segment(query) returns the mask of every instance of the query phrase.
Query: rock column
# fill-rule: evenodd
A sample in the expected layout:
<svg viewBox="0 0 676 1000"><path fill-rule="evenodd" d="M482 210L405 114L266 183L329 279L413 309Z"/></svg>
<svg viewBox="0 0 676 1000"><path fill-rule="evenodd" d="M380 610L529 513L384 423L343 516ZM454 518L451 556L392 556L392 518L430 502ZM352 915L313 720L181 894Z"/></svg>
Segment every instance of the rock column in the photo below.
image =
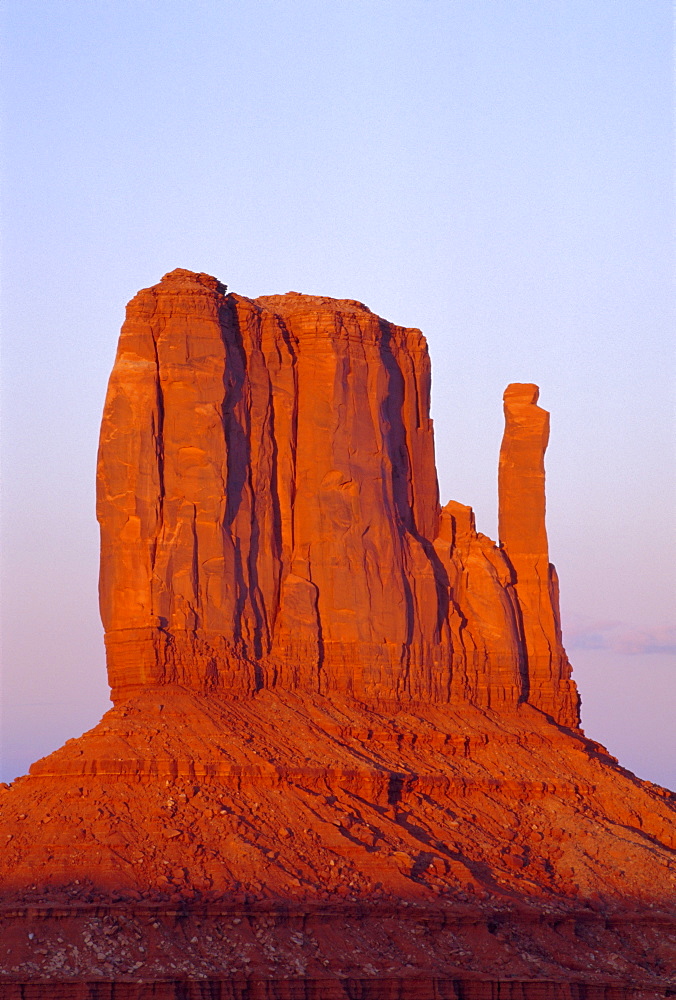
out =
<svg viewBox="0 0 676 1000"><path fill-rule="evenodd" d="M561 724L574 726L579 724L579 698L570 677L570 666L562 644L556 571L549 561L545 516L545 478L544 457L549 438L549 413L537 405L539 390L536 385L515 383L508 386L504 394L505 428L499 463L499 535L500 545L513 571L513 583L518 602L524 654L526 662L525 693L526 700Z"/></svg>

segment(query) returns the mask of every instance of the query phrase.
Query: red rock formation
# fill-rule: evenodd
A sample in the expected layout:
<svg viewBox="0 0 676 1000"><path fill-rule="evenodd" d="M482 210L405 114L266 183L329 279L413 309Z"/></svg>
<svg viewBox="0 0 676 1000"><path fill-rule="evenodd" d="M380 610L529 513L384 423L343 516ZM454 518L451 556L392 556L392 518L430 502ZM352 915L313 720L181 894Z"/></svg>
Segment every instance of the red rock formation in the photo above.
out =
<svg viewBox="0 0 676 1000"><path fill-rule="evenodd" d="M44 759L0 795L0 995L11 1000L68 997L150 998L448 1000L632 1000L665 997L674 979L674 795L634 777L576 727L577 699L560 639L558 608L544 525L544 457L548 425L534 386L509 386L500 470L500 546L476 531L471 509L453 501L439 509L429 415L429 362L422 334L390 325L356 302L290 295L252 300L229 294L214 278L178 270L132 300L105 405L98 470L98 513L102 534L101 601L114 706L94 729Z"/></svg>
<svg viewBox="0 0 676 1000"><path fill-rule="evenodd" d="M556 569L549 561L545 516L545 481L544 456L549 438L549 413L536 405L540 391L534 384L510 384L504 394L505 430L499 460L499 535L501 547L513 571L513 584L518 600L527 678L527 701L565 725L576 725L579 719L579 700L562 642Z"/></svg>
<svg viewBox="0 0 676 1000"><path fill-rule="evenodd" d="M98 511L102 534L101 601L113 698L119 700L146 684L173 683L245 696L262 686L350 694L368 703L464 699L485 707L513 708L533 690L538 704L559 721L574 726L578 721L574 691L553 689L545 700L542 677L555 660L560 673L566 657L552 629L547 633L549 661L532 638L532 585L511 585L510 569L495 545L460 519L457 544L452 537L460 506L440 512L429 407L430 365L423 334L391 325L357 302L288 294L251 300L230 294L213 278L178 270L130 302L106 401L99 454Z"/></svg>
<svg viewBox="0 0 676 1000"><path fill-rule="evenodd" d="M422 334L385 323L359 303L293 295L251 301L231 294L207 276L177 270L130 302L105 406L99 459L98 510L102 537L101 600L113 697L124 697L143 684L174 681L198 688L217 687L237 696L268 684L312 690L343 690L374 701L383 696L444 697L450 676L443 614L446 597L431 543L439 514L429 404L430 364ZM439 667L433 674L427 666L431 657Z"/></svg>
<svg viewBox="0 0 676 1000"><path fill-rule="evenodd" d="M471 508L451 500L442 510L439 535L434 545L449 578L449 620L455 652L453 678L453 702L467 701L482 707L508 710L523 699L527 684L518 602L511 582L512 574L504 555L488 537L476 532L474 516Z"/></svg>

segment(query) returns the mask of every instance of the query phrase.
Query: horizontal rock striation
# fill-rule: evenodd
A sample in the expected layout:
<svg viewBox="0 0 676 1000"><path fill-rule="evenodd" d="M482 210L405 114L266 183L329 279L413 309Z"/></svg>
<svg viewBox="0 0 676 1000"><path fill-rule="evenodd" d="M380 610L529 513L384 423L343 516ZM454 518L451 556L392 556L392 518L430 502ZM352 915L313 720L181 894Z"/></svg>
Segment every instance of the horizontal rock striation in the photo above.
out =
<svg viewBox="0 0 676 1000"><path fill-rule="evenodd" d="M31 773L0 793L0 943L0 996L7 981L70 981L143 980L238 979L269 982L262 996L277 997L272 979L326 980L338 989L347 979L364 981L356 995L407 995L397 980L535 981L560 984L559 1000L579 982L600 990L608 984L656 987L674 981L674 797L621 770L599 745L547 722L542 713L524 704L516 715L497 718L466 705L457 713L443 704L382 714L352 702L262 689L252 698L229 699L166 685L114 706L94 729L32 766Z"/></svg>
<svg viewBox="0 0 676 1000"><path fill-rule="evenodd" d="M214 278L177 269L130 302L104 409L98 465L98 508L102 545L100 592L111 687L117 701L146 685L173 683L239 697L264 687L353 696L367 704L436 701L510 710L533 694L533 704L566 725L578 725L577 704L561 642L550 571L538 576L543 558L549 568L544 531L544 486L541 480L542 531L533 572L521 574L520 552L502 549L475 531L470 510L453 503L440 510L429 405L431 365L422 333L392 325L357 302L295 294L250 300L230 293ZM528 461L542 462L543 449L514 468L530 487ZM508 521L518 520L518 500L510 485ZM513 448L509 424L503 453ZM533 600L540 616L533 625Z"/></svg>
<svg viewBox="0 0 676 1000"><path fill-rule="evenodd" d="M48 984L21 983L7 984L4 1000L78 1000L94 995L98 1000L205 1000L284 1000L376 1000L513 1000L661 1000L670 994L612 984L589 985L584 983L563 984L557 981L507 980L425 977L364 979L359 977L329 978L325 976L281 979L265 979L240 976L222 980L206 979L166 980L149 984L138 984L131 982L101 983L95 980L79 982L76 987L68 983L52 982Z"/></svg>

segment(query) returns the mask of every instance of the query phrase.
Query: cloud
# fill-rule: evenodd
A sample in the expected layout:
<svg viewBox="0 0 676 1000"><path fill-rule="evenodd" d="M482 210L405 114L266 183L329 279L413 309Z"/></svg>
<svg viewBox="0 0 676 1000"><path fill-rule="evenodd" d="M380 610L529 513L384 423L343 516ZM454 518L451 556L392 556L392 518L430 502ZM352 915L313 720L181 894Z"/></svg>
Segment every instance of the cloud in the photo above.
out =
<svg viewBox="0 0 676 1000"><path fill-rule="evenodd" d="M620 622L605 620L594 621L578 616L572 616L564 631L564 644L568 650L608 650L622 654L676 653L676 627L669 625L644 628L631 628Z"/></svg>
<svg viewBox="0 0 676 1000"><path fill-rule="evenodd" d="M617 635L613 641L611 647L614 651L631 654L638 653L676 653L676 627L665 626L651 629L627 630Z"/></svg>

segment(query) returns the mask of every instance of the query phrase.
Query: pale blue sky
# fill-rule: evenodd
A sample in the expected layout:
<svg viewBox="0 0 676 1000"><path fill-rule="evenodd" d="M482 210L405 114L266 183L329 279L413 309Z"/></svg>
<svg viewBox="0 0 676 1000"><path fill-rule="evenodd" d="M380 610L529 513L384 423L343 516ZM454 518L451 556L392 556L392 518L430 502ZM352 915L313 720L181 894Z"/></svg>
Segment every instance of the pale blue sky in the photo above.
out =
<svg viewBox="0 0 676 1000"><path fill-rule="evenodd" d="M565 636L582 694L584 728L642 776L676 785L673 715L675 706L674 387L673 12L668 0L32 0L5 0L3 7L3 505L4 523L3 778L12 777L64 740L95 723L108 702L96 592L98 536L94 515L94 466L100 414L125 302L175 266L208 271L244 295L299 291L360 299L391 321L423 328L432 354L434 414L442 498L474 504L480 529L494 537L502 390L509 381L536 381L553 421L547 467L550 548L561 578Z"/></svg>

